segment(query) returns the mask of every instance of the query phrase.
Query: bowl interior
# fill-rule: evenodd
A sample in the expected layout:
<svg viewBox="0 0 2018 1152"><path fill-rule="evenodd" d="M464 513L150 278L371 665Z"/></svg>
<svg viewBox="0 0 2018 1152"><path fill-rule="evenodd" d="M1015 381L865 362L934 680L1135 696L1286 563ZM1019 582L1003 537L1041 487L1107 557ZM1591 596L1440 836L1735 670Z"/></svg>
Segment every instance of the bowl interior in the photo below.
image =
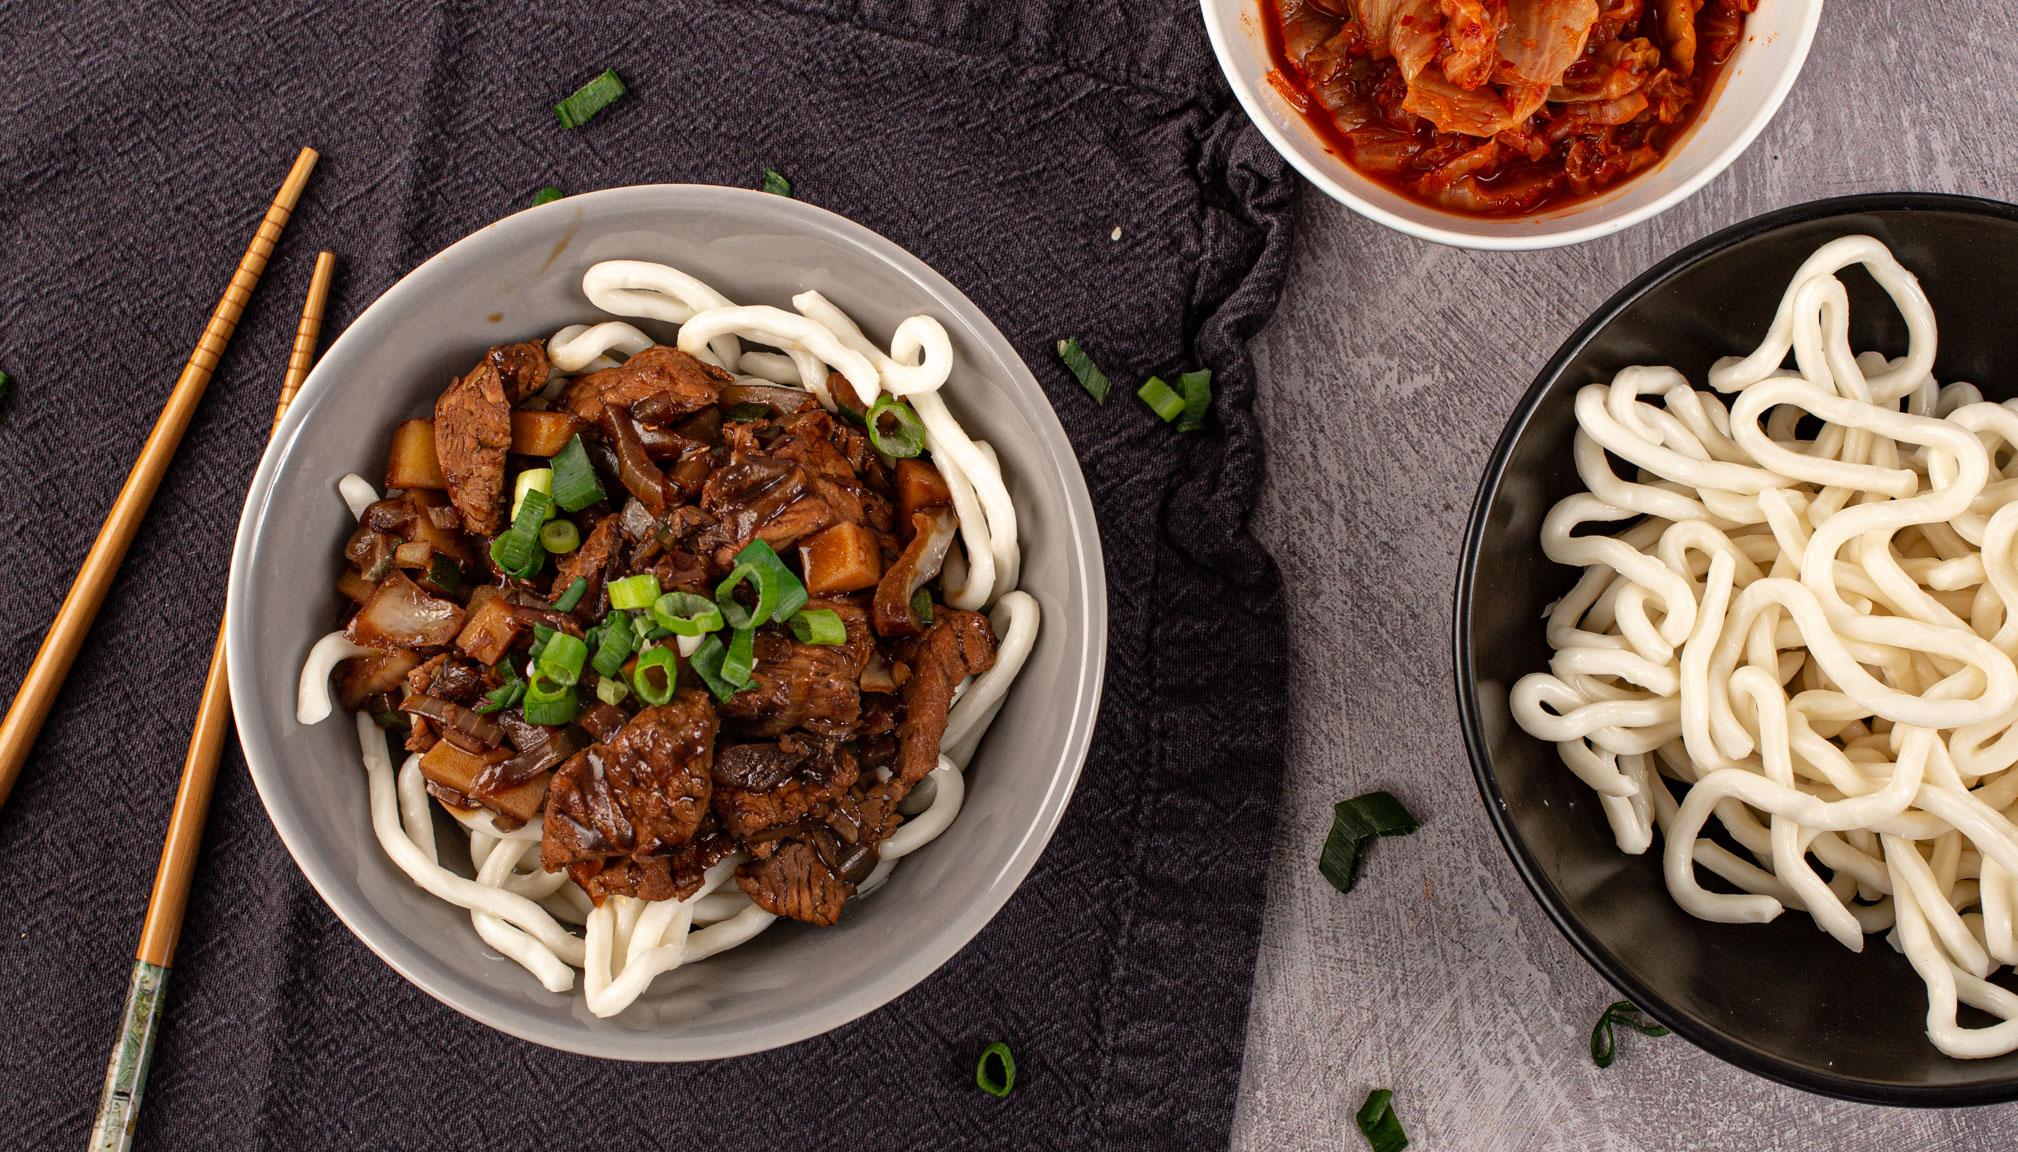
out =
<svg viewBox="0 0 2018 1152"><path fill-rule="evenodd" d="M378 300L325 353L262 462L249 498L234 559L228 620L234 709L255 782L274 824L307 877L359 938L424 990L480 1021L544 1044L597 1055L638 1059L702 1059L759 1050L822 1033L891 999L946 961L990 919L1029 870L1055 827L1084 758L1101 681L1106 606L1098 539L1087 492L1072 451L1040 388L999 332L957 290L895 245L828 212L785 198L734 189L655 185L576 196L499 221L429 260ZM480 943L465 912L422 893L381 852L367 822L366 782L349 716L304 728L294 720L295 677L308 647L340 618L332 583L339 548L352 522L334 486L346 472L381 478L388 434L397 420L426 413L442 386L488 346L602 318L578 291L582 272L596 261L619 257L670 262L738 301L786 306L795 292L819 289L884 343L902 317L928 312L947 326L959 359L946 396L967 429L999 452L1021 520L1024 589L1040 601L1044 622L1029 662L969 769L970 788L962 815L937 842L902 862L884 888L852 904L835 929L780 924L740 949L660 978L645 998L613 1020L592 1017L577 992L551 993Z"/></svg>
<svg viewBox="0 0 2018 1152"><path fill-rule="evenodd" d="M1278 151L1328 195L1389 227L1446 244L1485 248L1539 248L1579 242L1618 230L1656 214L1701 188L1746 148L1778 108L1805 60L1820 14L1821 0L1764 0L1748 19L1745 40L1727 65L1711 102L1679 144L1654 168L1591 199L1530 216L1509 219L1469 217L1424 206L1357 172L1326 145L1267 78L1271 65L1258 5L1269 0L1203 0L1204 15L1221 67L1245 109Z"/></svg>
<svg viewBox="0 0 2018 1152"><path fill-rule="evenodd" d="M1699 383L1713 360L1753 349L1794 269L1819 245L1842 234L1867 233L1885 241L1928 290L1942 332L1937 378L1974 381L1995 401L2018 396L2018 343L2009 336L2008 301L2018 295L2018 208L1954 197L1859 197L1789 209L1714 236L1657 268L1614 299L1559 351L1515 414L1484 480L1461 567L1456 643L1467 738L1491 814L1526 880L1573 943L1623 991L1695 1042L1755 1072L1816 1091L1886 1102L1955 1104L2018 1097L2018 1054L1979 1062L1945 1058L1924 1037L1925 990L1904 959L1874 936L1860 956L1837 946L1803 914L1788 912L1767 926L1697 922L1672 902L1661 878L1658 850L1630 858L1618 852L1595 796L1563 767L1551 746L1525 735L1508 715L1508 690L1518 677L1547 665L1543 610L1571 587L1577 573L1548 562L1537 543L1542 518L1555 501L1581 488L1570 458L1573 392L1633 364L1672 364ZM1886 298L1859 269L1844 275L1852 294L1853 348L1904 352L1904 326Z"/></svg>

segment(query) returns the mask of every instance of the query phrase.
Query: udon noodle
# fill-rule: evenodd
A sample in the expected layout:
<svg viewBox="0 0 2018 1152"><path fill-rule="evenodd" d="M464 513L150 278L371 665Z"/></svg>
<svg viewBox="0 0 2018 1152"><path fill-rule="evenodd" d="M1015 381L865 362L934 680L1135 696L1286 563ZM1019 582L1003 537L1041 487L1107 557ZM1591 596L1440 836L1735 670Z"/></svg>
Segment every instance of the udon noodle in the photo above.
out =
<svg viewBox="0 0 2018 1152"><path fill-rule="evenodd" d="M1033 647L1040 617L1037 601L1018 589L1017 515L992 448L967 436L939 394L953 373L953 347L941 324L924 315L900 323L888 353L876 346L847 315L815 291L795 296L793 313L775 307L737 305L699 280L670 266L636 261L607 261L588 269L582 287L590 302L606 314L678 325L678 348L748 381L801 387L832 412L827 373L840 372L866 404L885 391L908 400L924 424L927 446L952 493L961 548L949 553L943 585L948 605L987 612L999 644L994 666L962 683L947 719L938 766L901 806L907 818L880 847L879 862L858 889L863 895L884 883L898 859L922 848L951 826L965 800L964 770ZM368 783L371 827L385 855L424 892L469 911L476 935L493 951L525 968L550 992L569 991L580 971L587 1007L598 1016L614 1015L636 1001L659 975L751 941L777 918L727 881L744 857L734 854L709 867L699 890L686 898L650 901L614 894L597 907L567 873L541 869L541 820L502 830L486 811L444 807L467 849L468 869L444 852L416 755L395 769L385 734L367 713L354 717ZM613 366L655 342L623 319L563 328L547 342L555 389L570 374ZM315 644L303 665L298 692L298 720L319 723L333 711L328 678L338 661L372 651L334 631ZM337 488L355 517L380 495L368 481L351 474Z"/></svg>
<svg viewBox="0 0 2018 1152"><path fill-rule="evenodd" d="M1935 382L1936 320L1918 281L1875 238L1854 235L1824 245L1798 269L1759 348L1713 366L1705 391L1671 368L1631 367L1576 394L1575 465L1586 489L1553 507L1541 528L1544 553L1584 574L1548 614L1549 670L1524 676L1512 689L1512 715L1529 734L1555 743L1566 767L1595 791L1622 852L1647 853L1659 828L1665 885L1678 905L1705 921L1761 924L1793 908L1853 952L1881 933L1926 983L1928 1037L1951 1057L1987 1057L2018 1050L2018 996L1989 980L2018 958L2018 569L2018 403L1990 404L1973 384ZM1861 264L1899 309L1909 336L1905 356L1852 353L1848 294L1837 272ZM1957 1004L1980 1008L1994 1023L1964 1025ZM1704 886L1698 869L1720 878L1722 891Z"/></svg>

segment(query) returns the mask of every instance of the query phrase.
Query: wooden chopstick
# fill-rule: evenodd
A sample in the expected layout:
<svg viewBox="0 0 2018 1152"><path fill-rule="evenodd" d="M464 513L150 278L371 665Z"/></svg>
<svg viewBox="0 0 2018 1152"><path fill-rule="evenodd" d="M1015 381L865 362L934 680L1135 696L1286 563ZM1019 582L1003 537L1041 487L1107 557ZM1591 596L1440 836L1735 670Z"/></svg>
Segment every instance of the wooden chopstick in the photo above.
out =
<svg viewBox="0 0 2018 1152"><path fill-rule="evenodd" d="M0 804L4 804L187 427L319 156L313 148L303 148L258 228L190 356L26 674L0 728Z"/></svg>
<svg viewBox="0 0 2018 1152"><path fill-rule="evenodd" d="M220 624L141 934L120 1031L109 1062L101 1102L89 1145L91 1152L122 1152L129 1147L137 1120L151 1052L165 1004L165 986L179 937L230 715L223 628ZM275 431L295 397L314 358L335 261L331 252L319 252L273 420Z"/></svg>

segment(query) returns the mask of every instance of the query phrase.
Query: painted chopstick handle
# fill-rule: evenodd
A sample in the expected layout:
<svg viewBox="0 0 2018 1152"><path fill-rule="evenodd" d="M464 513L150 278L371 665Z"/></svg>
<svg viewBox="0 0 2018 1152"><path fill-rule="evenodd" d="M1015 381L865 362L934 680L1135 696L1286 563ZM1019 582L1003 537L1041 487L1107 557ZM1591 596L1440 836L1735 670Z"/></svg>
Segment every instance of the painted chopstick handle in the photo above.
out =
<svg viewBox="0 0 2018 1152"><path fill-rule="evenodd" d="M168 967L135 960L119 1036L110 1059L98 1113L90 1137L88 1152L126 1152L130 1149L155 1040L165 1007L165 987L169 973Z"/></svg>

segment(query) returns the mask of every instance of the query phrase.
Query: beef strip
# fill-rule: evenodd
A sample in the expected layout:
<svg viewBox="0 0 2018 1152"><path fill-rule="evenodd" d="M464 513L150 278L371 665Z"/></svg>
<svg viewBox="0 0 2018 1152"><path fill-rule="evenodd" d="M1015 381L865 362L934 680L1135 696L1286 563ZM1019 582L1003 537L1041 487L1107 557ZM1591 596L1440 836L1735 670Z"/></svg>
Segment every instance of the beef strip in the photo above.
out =
<svg viewBox="0 0 2018 1152"><path fill-rule="evenodd" d="M901 689L905 715L898 727L899 750L895 773L907 789L936 768L954 690L967 675L983 672L995 664L995 640L987 619L977 613L941 607L931 627L911 645L907 660L912 673Z"/></svg>
<svg viewBox="0 0 2018 1152"><path fill-rule="evenodd" d="M815 747L789 738L774 745L737 745L722 749L716 760L712 804L716 815L730 835L743 839L773 838L780 830L790 828L833 802L855 783L860 773L858 758L844 746L825 744Z"/></svg>
<svg viewBox="0 0 2018 1152"><path fill-rule="evenodd" d="M552 587L562 593L578 578L587 579L587 588L577 607L578 611L587 610L592 616L599 610L603 588L622 541L618 527L619 517L613 514L601 519L576 549L558 559Z"/></svg>
<svg viewBox="0 0 2018 1152"><path fill-rule="evenodd" d="M620 365L577 377L561 396L562 408L591 424L601 424L605 408L629 409L638 402L653 398L645 413L661 424L716 404L721 386L732 382L733 377L670 346L657 345L644 349Z"/></svg>
<svg viewBox="0 0 2018 1152"><path fill-rule="evenodd" d="M715 471L702 486L701 506L720 521L702 537L713 546L713 562L723 572L733 566L733 556L752 540L760 537L781 553L792 543L833 523L835 514L814 492L805 470L795 463L759 455L746 455Z"/></svg>
<svg viewBox="0 0 2018 1152"><path fill-rule="evenodd" d="M501 529L505 460L511 444L510 407L544 384L549 366L543 347L534 341L492 348L469 373L453 383L442 393L436 405L434 431L437 456L450 497L467 531L482 536L496 535Z"/></svg>
<svg viewBox="0 0 2018 1152"><path fill-rule="evenodd" d="M716 717L704 694L688 690L666 705L645 709L630 719L607 744L596 744L575 755L556 771L550 786L542 842L542 864L554 872L584 861L617 858L638 862L669 856L691 841L708 811Z"/></svg>
<svg viewBox="0 0 2018 1152"><path fill-rule="evenodd" d="M735 694L720 707L738 733L758 737L776 737L797 728L834 738L851 735L861 712L859 678L874 650L866 611L848 600L822 599L808 602L807 608L834 610L847 628L848 642L832 646L801 643L782 627L767 626L759 630L754 641L755 659L751 687Z"/></svg>
<svg viewBox="0 0 2018 1152"><path fill-rule="evenodd" d="M843 905L854 889L823 862L813 844L803 840L784 843L766 859L749 861L737 868L736 884L759 906L772 914L828 927L837 922Z"/></svg>

